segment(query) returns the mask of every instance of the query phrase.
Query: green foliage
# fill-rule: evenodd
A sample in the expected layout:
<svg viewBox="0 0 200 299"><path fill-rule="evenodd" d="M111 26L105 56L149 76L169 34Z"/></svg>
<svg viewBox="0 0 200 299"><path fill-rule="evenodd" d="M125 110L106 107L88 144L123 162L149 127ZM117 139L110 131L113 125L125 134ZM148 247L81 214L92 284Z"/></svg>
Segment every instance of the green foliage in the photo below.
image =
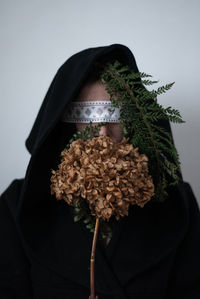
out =
<svg viewBox="0 0 200 299"><path fill-rule="evenodd" d="M128 66L123 65L116 60L113 64L107 64L101 75L101 80L106 86L107 91L111 97L112 106L120 108L120 119L125 135L130 138L130 141L134 147L138 147L140 152L146 154L149 159L149 166L150 174L152 175L155 187L155 194L154 199L162 201L166 198L168 186L172 186L177 184L179 179L180 164L179 161L178 154L174 145L171 134L158 124L159 121L166 120L176 123L184 123L178 110L173 109L170 107L165 108L157 103L157 96L162 94L169 90L173 85L174 83L167 84L151 91L147 90L145 86L151 86L159 81L148 80L153 76L143 73L133 73ZM115 100L117 96L117 101Z"/></svg>
<svg viewBox="0 0 200 299"><path fill-rule="evenodd" d="M75 205L74 208L74 222L77 222L81 220L85 225L88 230L92 233L94 233L96 220L96 217L91 215L91 212L87 203L85 200L83 200ZM109 223L104 221L101 219L100 218L99 232L99 236L102 240L106 238L106 237L110 237L110 239L112 235L112 231Z"/></svg>
<svg viewBox="0 0 200 299"><path fill-rule="evenodd" d="M94 231L95 225L95 221L96 221L95 217L91 215L91 213L89 209L89 207L85 200L82 201L78 203L74 206L74 222L78 222L78 221L82 220L88 229L93 233Z"/></svg>
<svg viewBox="0 0 200 299"><path fill-rule="evenodd" d="M98 136L98 133L101 126L105 125L104 121L95 125L91 124L93 123L91 121L88 126L85 127L82 131L78 131L74 134L73 135L66 147L65 149L67 149L69 148L71 143L79 138L84 140L88 140L94 137L94 136Z"/></svg>

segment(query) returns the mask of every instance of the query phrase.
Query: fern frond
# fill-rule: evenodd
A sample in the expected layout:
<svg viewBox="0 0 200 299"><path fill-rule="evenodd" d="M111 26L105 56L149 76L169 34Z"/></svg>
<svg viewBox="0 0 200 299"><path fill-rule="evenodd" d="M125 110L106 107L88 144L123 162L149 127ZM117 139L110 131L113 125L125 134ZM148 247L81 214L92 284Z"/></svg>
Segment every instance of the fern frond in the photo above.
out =
<svg viewBox="0 0 200 299"><path fill-rule="evenodd" d="M113 63L115 64L108 64L101 75L102 82L105 83L107 91L111 97L112 106L120 108L120 121L126 136L130 136L130 141L134 147L138 147L139 151L147 155L149 159L149 167L156 189L155 199L162 201L167 195L167 188L171 185L177 184L179 178L178 174L180 170L180 164L178 154L174 145L171 134L162 127L158 125L158 122L162 120L167 120L176 123L182 123L183 121L179 111L170 107L164 108L159 104L157 102L157 96L162 94L171 89L174 83L170 83L151 91L147 90L144 86L150 86L159 82L148 79L152 77L152 76L142 72L134 73L126 66L124 66L118 62ZM118 100L115 99L117 95Z"/></svg>

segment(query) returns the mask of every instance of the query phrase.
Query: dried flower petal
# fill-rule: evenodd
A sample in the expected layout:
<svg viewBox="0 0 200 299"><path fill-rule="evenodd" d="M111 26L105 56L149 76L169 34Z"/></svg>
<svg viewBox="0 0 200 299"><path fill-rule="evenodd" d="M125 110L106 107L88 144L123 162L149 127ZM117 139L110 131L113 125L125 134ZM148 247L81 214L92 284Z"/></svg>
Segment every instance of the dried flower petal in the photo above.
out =
<svg viewBox="0 0 200 299"><path fill-rule="evenodd" d="M143 154L139 154L138 148L134 149L132 145L127 143L127 140L124 140L120 143L113 142L111 138L104 136L95 137L88 141L79 139L71 143L70 148L62 152L62 160L57 171L52 170L51 185L51 194L54 194L58 200L64 199L70 205L74 205L85 199L89 205L92 215L101 218L108 221L112 215L118 220L121 217L128 215L128 210L130 205L136 205L143 207L151 198L154 194L154 185L151 177L148 172L148 158Z"/></svg>

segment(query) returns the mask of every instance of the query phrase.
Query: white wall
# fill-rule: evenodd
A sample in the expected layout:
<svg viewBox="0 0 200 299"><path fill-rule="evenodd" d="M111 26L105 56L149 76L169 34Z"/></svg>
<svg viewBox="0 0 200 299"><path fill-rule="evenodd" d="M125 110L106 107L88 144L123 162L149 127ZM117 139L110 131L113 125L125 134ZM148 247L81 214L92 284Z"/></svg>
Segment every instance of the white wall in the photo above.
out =
<svg viewBox="0 0 200 299"><path fill-rule="evenodd" d="M160 79L160 85L175 81L176 83L172 90L165 95L160 97L160 102L167 106L171 105L180 110L186 124L173 126L175 141L179 152L182 165L183 176L186 181L190 182L196 195L200 200L199 171L200 167L199 150L200 139L198 131L200 127L199 106L199 98L200 42L199 38L200 24L200 0L142 0L138 1L132 0L100 0L75 0L71 1L63 0L0 0L0 39L1 43L0 54L0 108L0 194L14 178L24 176L29 157L24 144L48 87L58 68L69 56L80 50L90 47L121 43L127 45L134 53L140 70L154 75L154 79Z"/></svg>

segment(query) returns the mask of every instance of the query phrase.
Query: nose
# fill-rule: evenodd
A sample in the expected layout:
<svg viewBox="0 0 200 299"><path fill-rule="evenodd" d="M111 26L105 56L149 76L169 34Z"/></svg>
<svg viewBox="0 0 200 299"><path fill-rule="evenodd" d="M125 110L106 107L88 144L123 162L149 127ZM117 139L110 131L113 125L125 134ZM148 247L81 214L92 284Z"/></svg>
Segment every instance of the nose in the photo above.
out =
<svg viewBox="0 0 200 299"><path fill-rule="evenodd" d="M108 127L105 125L100 127L98 136L108 136Z"/></svg>

